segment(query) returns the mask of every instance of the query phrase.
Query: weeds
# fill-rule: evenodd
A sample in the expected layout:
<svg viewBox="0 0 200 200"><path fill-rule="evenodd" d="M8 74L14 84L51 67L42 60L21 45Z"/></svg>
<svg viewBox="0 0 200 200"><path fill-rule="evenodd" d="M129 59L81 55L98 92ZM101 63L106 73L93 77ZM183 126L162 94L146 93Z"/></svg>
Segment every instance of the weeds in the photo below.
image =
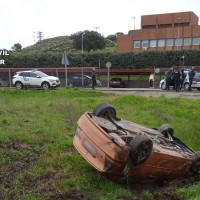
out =
<svg viewBox="0 0 200 200"><path fill-rule="evenodd" d="M173 126L176 136L181 138L184 142L193 148L199 151L200 135L199 113L200 102L197 100L175 99L146 97L142 97L129 95L125 96L117 96L110 94L105 94L94 91L74 89L46 90L0 90L0 165L0 199L17 199L32 200L55 199L112 200L116 199L121 200L137 199L136 195L140 199L153 199L159 196L162 200L162 193L155 193L154 189L149 190L145 190L144 194L137 193L138 188L130 184L121 184L110 181L91 166L83 159L75 149L72 142L77 121L84 112L93 110L98 103L105 102L111 103L116 108L118 117L122 118L151 127L158 127L164 123L168 123ZM182 198L195 200L200 198L199 184L177 190L177 194Z"/></svg>

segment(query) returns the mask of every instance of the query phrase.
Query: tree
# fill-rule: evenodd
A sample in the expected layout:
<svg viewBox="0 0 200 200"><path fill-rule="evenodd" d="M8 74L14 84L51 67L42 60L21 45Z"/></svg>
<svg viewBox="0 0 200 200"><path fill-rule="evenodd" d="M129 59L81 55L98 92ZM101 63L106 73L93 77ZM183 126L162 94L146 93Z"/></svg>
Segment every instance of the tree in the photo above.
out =
<svg viewBox="0 0 200 200"><path fill-rule="evenodd" d="M10 48L14 51L18 51L22 49L22 45L19 43L17 43L15 44Z"/></svg>
<svg viewBox="0 0 200 200"><path fill-rule="evenodd" d="M87 51L90 52L91 50L104 49L106 45L105 38L99 34L99 33L95 31L91 31L85 30L84 32L80 32L73 34L70 36L73 41L74 47L76 49L82 50L82 49Z"/></svg>
<svg viewBox="0 0 200 200"><path fill-rule="evenodd" d="M111 35L109 35L105 38L108 39L116 43L117 37L117 35L115 34Z"/></svg>

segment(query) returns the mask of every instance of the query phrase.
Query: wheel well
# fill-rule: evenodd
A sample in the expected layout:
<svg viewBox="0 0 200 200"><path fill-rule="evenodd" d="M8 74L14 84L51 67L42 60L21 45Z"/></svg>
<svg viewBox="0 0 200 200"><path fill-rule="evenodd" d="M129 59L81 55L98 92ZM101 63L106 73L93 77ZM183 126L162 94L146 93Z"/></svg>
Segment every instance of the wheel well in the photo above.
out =
<svg viewBox="0 0 200 200"><path fill-rule="evenodd" d="M49 82L45 81L41 83L41 87L43 84L48 84L50 86Z"/></svg>
<svg viewBox="0 0 200 200"><path fill-rule="evenodd" d="M21 83L22 85L24 84L20 81L16 81L15 84L16 86L17 83Z"/></svg>

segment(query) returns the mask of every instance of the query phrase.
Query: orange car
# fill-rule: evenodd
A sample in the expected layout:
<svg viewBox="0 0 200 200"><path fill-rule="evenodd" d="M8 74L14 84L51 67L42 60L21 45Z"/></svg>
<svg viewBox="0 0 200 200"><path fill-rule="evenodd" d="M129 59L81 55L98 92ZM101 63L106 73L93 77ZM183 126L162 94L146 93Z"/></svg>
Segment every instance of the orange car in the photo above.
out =
<svg viewBox="0 0 200 200"><path fill-rule="evenodd" d="M193 175L200 175L200 151L196 152L178 139L173 136L173 130L169 125L165 124L157 129L148 128L144 126L118 118L116 116L116 111L114 107L107 103L101 103L91 112L84 113L77 122L78 126L73 140L73 144L84 159L100 172L117 177L128 176L141 179L166 180Z"/></svg>

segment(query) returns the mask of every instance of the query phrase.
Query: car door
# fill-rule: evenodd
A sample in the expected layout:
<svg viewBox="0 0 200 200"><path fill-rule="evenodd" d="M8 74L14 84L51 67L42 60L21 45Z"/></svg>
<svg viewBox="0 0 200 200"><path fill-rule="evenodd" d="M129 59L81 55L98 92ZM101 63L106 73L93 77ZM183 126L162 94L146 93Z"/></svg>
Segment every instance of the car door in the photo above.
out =
<svg viewBox="0 0 200 200"><path fill-rule="evenodd" d="M41 86L42 79L38 74L34 72L30 72L30 82L31 86L38 86L36 87Z"/></svg>
<svg viewBox="0 0 200 200"><path fill-rule="evenodd" d="M20 81L24 84L22 85L27 85L25 86L30 85L30 73L28 72L21 72L19 76L20 76Z"/></svg>

